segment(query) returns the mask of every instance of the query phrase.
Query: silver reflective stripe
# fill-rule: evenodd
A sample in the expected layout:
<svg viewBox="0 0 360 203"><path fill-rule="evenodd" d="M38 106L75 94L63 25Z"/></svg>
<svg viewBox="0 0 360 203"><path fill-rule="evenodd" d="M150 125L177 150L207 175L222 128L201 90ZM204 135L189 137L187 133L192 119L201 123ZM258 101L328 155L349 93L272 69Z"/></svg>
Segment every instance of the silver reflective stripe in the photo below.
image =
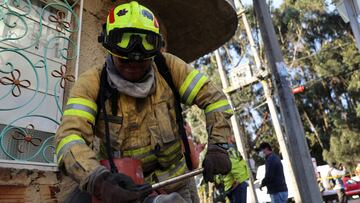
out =
<svg viewBox="0 0 360 203"><path fill-rule="evenodd" d="M188 87L187 88L183 95L183 98L182 98L184 102L186 102L192 91L196 85L203 75L200 73L198 73L192 80Z"/></svg>
<svg viewBox="0 0 360 203"><path fill-rule="evenodd" d="M84 140L76 140L72 141L64 145L59 151L57 155L58 159L62 156L64 152L67 152L70 148L72 146L76 144L86 144Z"/></svg>
<svg viewBox="0 0 360 203"><path fill-rule="evenodd" d="M65 110L73 109L80 110L84 111L89 113L95 117L96 115L96 111L95 111L91 108L87 106L79 104L68 104L67 106L66 104L66 108Z"/></svg>
<svg viewBox="0 0 360 203"><path fill-rule="evenodd" d="M218 108L206 113L206 115L213 112L225 112L227 110L231 110L231 106L229 105L225 105L227 106L223 106L219 108Z"/></svg>

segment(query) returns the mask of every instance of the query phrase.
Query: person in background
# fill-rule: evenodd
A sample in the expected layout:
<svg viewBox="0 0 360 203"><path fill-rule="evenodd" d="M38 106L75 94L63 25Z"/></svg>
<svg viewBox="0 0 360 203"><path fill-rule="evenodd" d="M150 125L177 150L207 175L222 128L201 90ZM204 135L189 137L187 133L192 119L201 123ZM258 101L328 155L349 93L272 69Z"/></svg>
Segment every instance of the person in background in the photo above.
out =
<svg viewBox="0 0 360 203"><path fill-rule="evenodd" d="M217 182L223 182L225 192L231 203L246 203L247 197L247 189L248 185L247 181L249 178L249 173L246 162L236 148L234 136L228 136L228 142L229 146L228 151L232 166L231 171L227 175L223 175L219 176L220 180Z"/></svg>
<svg viewBox="0 0 360 203"><path fill-rule="evenodd" d="M359 181L360 181L360 161L357 165L356 170L355 168L356 180Z"/></svg>
<svg viewBox="0 0 360 203"><path fill-rule="evenodd" d="M333 189L336 190L339 202L340 203L347 203L347 198L345 194L345 188L344 183L342 179L342 177L344 177L346 173L346 169L340 164L338 168L336 168L336 163L332 163L331 165L330 163L329 174L334 178L335 182L335 185Z"/></svg>
<svg viewBox="0 0 360 203"><path fill-rule="evenodd" d="M265 176L261 183L260 189L266 186L267 188L268 194L270 194L271 200L272 203L283 203L287 202L288 196L288 191L283 170L283 166L279 157L274 153L273 152L271 147L269 143L265 142L261 143L257 150L258 152L259 150L259 155L260 157L265 158L265 167L266 169Z"/></svg>
<svg viewBox="0 0 360 203"><path fill-rule="evenodd" d="M325 190L325 188L322 182L321 173L319 172L317 172L317 181L320 193L323 193Z"/></svg>

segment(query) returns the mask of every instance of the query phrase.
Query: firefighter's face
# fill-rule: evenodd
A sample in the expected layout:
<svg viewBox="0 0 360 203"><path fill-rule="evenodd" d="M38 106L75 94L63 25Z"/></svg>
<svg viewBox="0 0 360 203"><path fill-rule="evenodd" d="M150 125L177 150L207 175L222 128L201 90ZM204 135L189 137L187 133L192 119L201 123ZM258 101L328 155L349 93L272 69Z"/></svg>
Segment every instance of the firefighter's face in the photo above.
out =
<svg viewBox="0 0 360 203"><path fill-rule="evenodd" d="M152 61L151 59L142 61L133 61L125 60L121 58L113 56L113 58L114 64L119 72L119 73L124 79L132 82L136 82L142 79L146 73L150 70Z"/></svg>

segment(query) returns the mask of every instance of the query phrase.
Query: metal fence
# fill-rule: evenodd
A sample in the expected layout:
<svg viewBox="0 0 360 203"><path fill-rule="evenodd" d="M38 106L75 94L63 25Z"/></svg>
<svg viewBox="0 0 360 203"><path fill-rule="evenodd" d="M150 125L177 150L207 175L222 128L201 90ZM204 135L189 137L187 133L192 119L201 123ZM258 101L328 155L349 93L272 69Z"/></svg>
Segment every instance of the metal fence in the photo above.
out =
<svg viewBox="0 0 360 203"><path fill-rule="evenodd" d="M0 0L0 162L5 160L23 163L24 161L44 163L55 163L54 134L59 124L62 114L62 105L65 84L74 81L75 77L69 73L68 64L75 60L78 47L72 39L79 30L79 20L74 10L78 5L77 1L73 2L52 0Z"/></svg>

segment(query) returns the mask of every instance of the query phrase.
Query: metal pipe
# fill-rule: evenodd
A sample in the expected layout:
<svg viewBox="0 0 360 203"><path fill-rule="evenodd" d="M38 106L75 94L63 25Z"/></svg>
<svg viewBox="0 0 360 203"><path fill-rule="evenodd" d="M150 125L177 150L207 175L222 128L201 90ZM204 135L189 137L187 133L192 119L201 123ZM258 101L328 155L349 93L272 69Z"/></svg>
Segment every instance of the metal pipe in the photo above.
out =
<svg viewBox="0 0 360 203"><path fill-rule="evenodd" d="M75 80L77 80L79 72L79 65L80 49L81 37L82 25L83 9L84 0L82 0L80 1L79 22L79 26L77 40L77 48L76 52L77 56L75 66L75 70L74 77L75 75Z"/></svg>
<svg viewBox="0 0 360 203"><path fill-rule="evenodd" d="M185 179L188 178L192 177L199 174L203 172L205 170L202 168L198 168L200 169L197 169L188 173L172 178L158 183L153 184L151 187L152 190L155 190L163 187L169 185L173 184L177 182Z"/></svg>

